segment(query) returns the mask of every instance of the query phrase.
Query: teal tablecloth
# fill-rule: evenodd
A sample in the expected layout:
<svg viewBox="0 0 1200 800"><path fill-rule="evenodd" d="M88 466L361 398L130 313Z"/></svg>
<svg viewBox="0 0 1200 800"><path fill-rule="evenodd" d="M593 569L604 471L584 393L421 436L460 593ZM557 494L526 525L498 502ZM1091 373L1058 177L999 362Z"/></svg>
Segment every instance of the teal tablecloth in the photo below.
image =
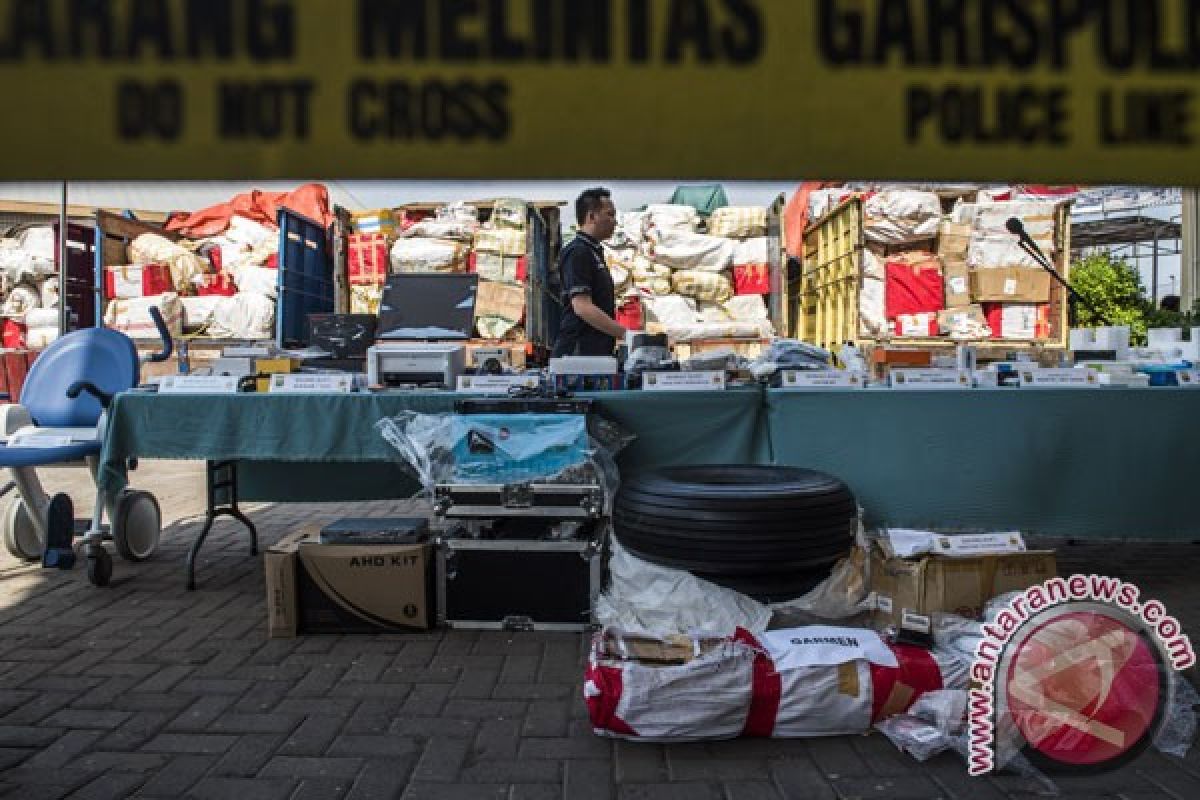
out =
<svg viewBox="0 0 1200 800"><path fill-rule="evenodd" d="M695 394L610 393L596 396L599 411L639 437L619 459L623 474L669 464L774 463L807 466L834 473L851 485L872 520L898 526L1022 531L1071 537L1167 539L1200 538L1200 516L1192 493L1200 475L1200 435L1196 434L1200 392L1167 389L1123 390L1079 391L890 392L874 391L799 393L751 390ZM99 479L107 489L125 485L124 461L131 457L239 461L242 500L281 501L363 500L411 496L416 489L374 427L378 420L405 410L451 411L455 396L433 393L332 396L161 396L131 392L115 399Z"/></svg>
<svg viewBox="0 0 1200 800"><path fill-rule="evenodd" d="M242 500L279 501L343 501L409 497L419 488L397 464L399 458L374 427L379 420L410 410L428 413L452 412L456 396L444 393L398 393L350 395L158 395L136 392L119 395L112 408L99 479L104 488L119 488L126 483L124 464L130 457L246 461L238 473ZM662 395L626 392L596 395L597 411L637 436L618 461L624 473L674 463L758 463L768 458L762 426L762 392L752 390Z"/></svg>
<svg viewBox="0 0 1200 800"><path fill-rule="evenodd" d="M766 417L775 463L811 467L838 475L852 487L870 519L899 527L1025 531L1065 537L1172 539L1200 539L1200 512L1193 494L1200 479L1199 391L1166 389L1114 390L1004 390L957 392L846 391L834 393L768 392Z"/></svg>

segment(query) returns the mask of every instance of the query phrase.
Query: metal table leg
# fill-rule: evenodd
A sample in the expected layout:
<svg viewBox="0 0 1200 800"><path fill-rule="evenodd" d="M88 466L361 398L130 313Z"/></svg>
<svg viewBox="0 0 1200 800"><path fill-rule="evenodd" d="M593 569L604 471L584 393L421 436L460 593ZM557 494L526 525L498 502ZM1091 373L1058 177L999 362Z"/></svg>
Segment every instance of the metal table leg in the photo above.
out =
<svg viewBox="0 0 1200 800"><path fill-rule="evenodd" d="M195 589L195 562L201 548L217 517L228 516L240 521L249 531L251 543L251 555L256 556L258 552L256 527L240 509L238 503L237 461L232 461L206 462L207 504L205 525L190 549L187 559L187 587L189 591Z"/></svg>

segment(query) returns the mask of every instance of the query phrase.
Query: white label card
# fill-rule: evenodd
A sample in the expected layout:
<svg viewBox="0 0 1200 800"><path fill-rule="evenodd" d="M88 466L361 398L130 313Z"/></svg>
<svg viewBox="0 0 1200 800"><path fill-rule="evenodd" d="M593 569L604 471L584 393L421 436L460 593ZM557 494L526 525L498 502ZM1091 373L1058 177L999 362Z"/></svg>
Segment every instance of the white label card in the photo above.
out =
<svg viewBox="0 0 1200 800"><path fill-rule="evenodd" d="M968 294L968 284L966 278L960 276L951 278L949 282L951 289L954 294Z"/></svg>
<svg viewBox="0 0 1200 800"><path fill-rule="evenodd" d="M269 391L274 394L340 393L351 393L354 385L353 375L347 374L279 374L271 376Z"/></svg>
<svg viewBox="0 0 1200 800"><path fill-rule="evenodd" d="M1092 369L1022 369L1020 384L1023 388L1037 389L1042 388L1095 388L1101 386L1097 373Z"/></svg>
<svg viewBox="0 0 1200 800"><path fill-rule="evenodd" d="M457 392L487 395L507 395L514 389L526 389L533 390L538 388L539 380L537 376L459 376L457 380Z"/></svg>
<svg viewBox="0 0 1200 800"><path fill-rule="evenodd" d="M721 371L697 371L695 372L680 372L646 373L643 377L643 389L649 391L694 391L721 390L725 389L725 373Z"/></svg>
<svg viewBox="0 0 1200 800"><path fill-rule="evenodd" d="M158 394L236 394L238 390L239 377L235 376L166 376L158 384Z"/></svg>
<svg viewBox="0 0 1200 800"><path fill-rule="evenodd" d="M779 672L798 668L818 666L835 666L862 660L881 666L894 667L898 665L895 654L883 641L878 633L865 629L813 626L773 631L761 635L760 640Z"/></svg>
<svg viewBox="0 0 1200 800"><path fill-rule="evenodd" d="M897 390L938 390L971 389L974 381L970 372L951 369L898 369L890 371L890 387Z"/></svg>
<svg viewBox="0 0 1200 800"><path fill-rule="evenodd" d="M786 370L781 373L782 377L782 388L798 390L812 390L842 388L859 389L865 387L866 383L865 377L862 373L841 370L837 371L808 371Z"/></svg>
<svg viewBox="0 0 1200 800"><path fill-rule="evenodd" d="M236 357L249 358L267 358L271 356L271 352L269 348L265 347L251 346L228 346L223 349L222 356L232 358Z"/></svg>
<svg viewBox="0 0 1200 800"><path fill-rule="evenodd" d="M1004 294L1010 296L1016 295L1018 290L1018 281L1014 279L1007 279L1004 284Z"/></svg>
<svg viewBox="0 0 1200 800"><path fill-rule="evenodd" d="M935 535L932 542L933 552L940 555L955 557L961 557L1026 552L1026 545L1021 534L1017 532L1012 533L957 535Z"/></svg>

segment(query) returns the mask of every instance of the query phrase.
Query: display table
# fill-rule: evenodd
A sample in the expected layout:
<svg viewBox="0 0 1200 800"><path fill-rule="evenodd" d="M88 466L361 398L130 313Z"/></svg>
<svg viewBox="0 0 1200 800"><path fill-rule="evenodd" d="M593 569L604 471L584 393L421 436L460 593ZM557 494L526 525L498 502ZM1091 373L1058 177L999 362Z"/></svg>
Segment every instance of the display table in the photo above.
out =
<svg viewBox="0 0 1200 800"><path fill-rule="evenodd" d="M765 420L775 464L813 467L841 477L854 490L870 521L901 527L1028 532L1072 538L1126 538L1160 540L1200 540L1200 513L1194 496L1200 476L1200 391L1183 389L1111 389L1088 390L848 391L829 393L768 391Z"/></svg>
<svg viewBox="0 0 1200 800"><path fill-rule="evenodd" d="M804 393L749 389L691 394L624 392L595 395L598 411L638 436L618 461L624 473L671 464L775 463L823 469L845 480L858 495L870 521L908 527L1023 531L1081 538L1200 539L1200 520L1191 491L1200 474L1199 391L1171 389L1023 390L901 392L869 390ZM374 427L379 420L406 411L449 412L456 397L443 393L400 393L329 396L317 395L165 396L131 392L115 399L98 481L111 490L125 485L125 460L134 457L239 462L241 499L278 502L386 499L411 496L417 487L396 464L396 456Z"/></svg>

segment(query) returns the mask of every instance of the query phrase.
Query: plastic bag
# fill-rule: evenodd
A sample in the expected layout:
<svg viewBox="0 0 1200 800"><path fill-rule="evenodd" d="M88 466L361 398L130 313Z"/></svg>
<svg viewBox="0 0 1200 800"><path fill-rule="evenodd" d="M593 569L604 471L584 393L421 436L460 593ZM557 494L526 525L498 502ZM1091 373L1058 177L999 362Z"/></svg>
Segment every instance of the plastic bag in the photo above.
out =
<svg viewBox="0 0 1200 800"><path fill-rule="evenodd" d="M832 354L826 350L807 343L789 339L780 339L775 341L756 359L750 362L749 369L757 380L765 380L773 376L780 370L832 370Z"/></svg>
<svg viewBox="0 0 1200 800"><path fill-rule="evenodd" d="M527 483L599 485L603 491L606 511L610 507L620 479L614 456L633 439L615 424L589 423L589 416L557 414L488 414L472 415L403 413L396 417L381 420L376 428L400 456L400 465L419 482L426 497L432 497L438 485L507 485Z"/></svg>

